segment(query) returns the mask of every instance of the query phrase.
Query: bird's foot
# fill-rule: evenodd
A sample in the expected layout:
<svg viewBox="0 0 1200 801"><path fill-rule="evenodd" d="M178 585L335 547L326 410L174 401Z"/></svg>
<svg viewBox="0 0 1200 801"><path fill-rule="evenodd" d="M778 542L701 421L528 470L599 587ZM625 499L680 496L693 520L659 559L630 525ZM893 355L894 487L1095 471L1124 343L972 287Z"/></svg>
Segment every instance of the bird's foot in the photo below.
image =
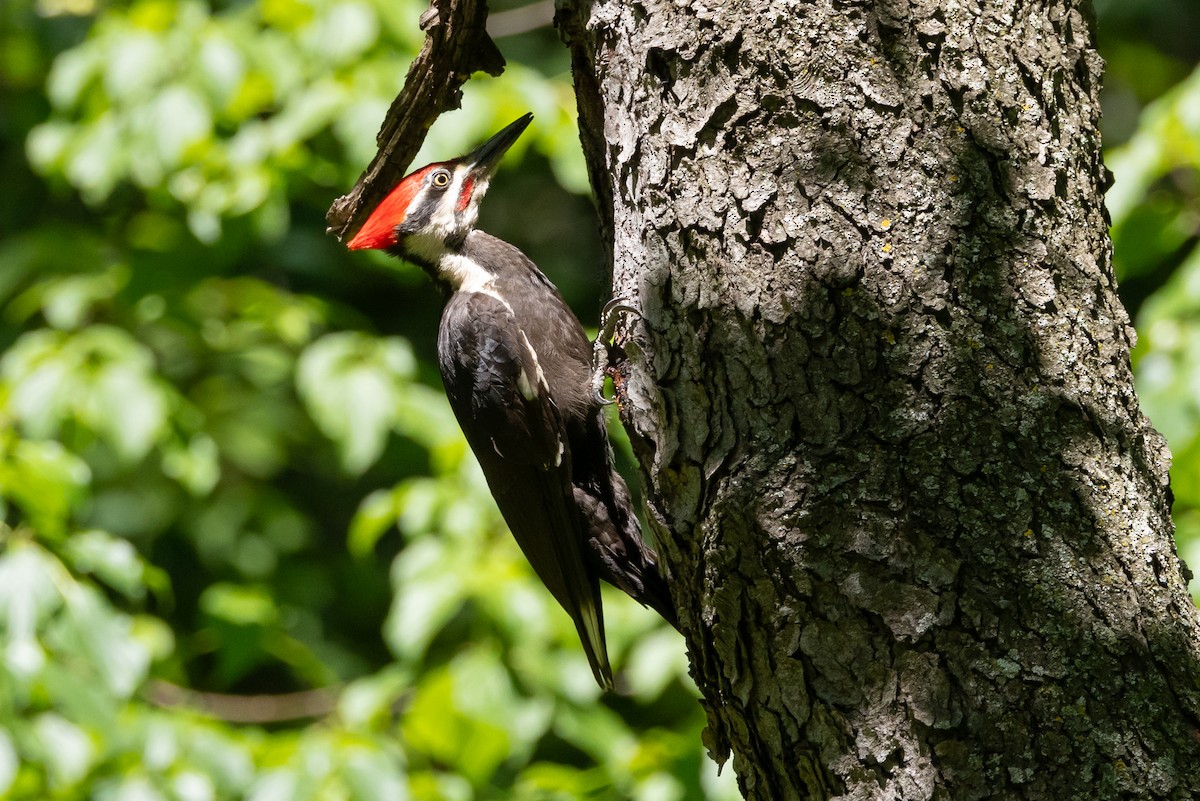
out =
<svg viewBox="0 0 1200 801"><path fill-rule="evenodd" d="M608 347L621 314L631 313L641 317L641 313L635 308L629 305L626 298L613 298L602 308L600 328L593 345L593 371L591 385L593 396L601 405L611 405L615 400L606 398L603 393L604 380L609 366L609 358Z"/></svg>

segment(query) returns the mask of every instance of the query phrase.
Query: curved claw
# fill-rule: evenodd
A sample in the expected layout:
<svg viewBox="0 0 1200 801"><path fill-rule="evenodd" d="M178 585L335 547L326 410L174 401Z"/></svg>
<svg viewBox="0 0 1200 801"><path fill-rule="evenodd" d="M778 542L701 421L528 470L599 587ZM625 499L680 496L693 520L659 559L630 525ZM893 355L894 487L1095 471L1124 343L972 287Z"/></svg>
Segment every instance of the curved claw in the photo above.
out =
<svg viewBox="0 0 1200 801"><path fill-rule="evenodd" d="M618 312L627 313L632 313L642 318L641 312L630 304L629 299L619 297L610 299L603 307L601 313L601 320L606 322L614 314Z"/></svg>
<svg viewBox="0 0 1200 801"><path fill-rule="evenodd" d="M610 405L616 401L604 397L603 386L608 363L607 347L603 338L597 337L593 344L593 371L591 381L591 390L594 399L601 405Z"/></svg>
<svg viewBox="0 0 1200 801"><path fill-rule="evenodd" d="M608 359L607 344L612 337L620 314L629 313L642 317L641 312L628 304L628 300L624 298L613 298L605 304L601 312L600 329L593 344L593 372L591 386L593 397L600 405L613 405L617 400L606 398L603 393L603 388Z"/></svg>
<svg viewBox="0 0 1200 801"><path fill-rule="evenodd" d="M625 298L613 298L608 301L602 309L600 316L600 332L597 337L606 340L611 337L620 314L627 313L633 314L640 318L643 316L640 311L629 304L629 300Z"/></svg>

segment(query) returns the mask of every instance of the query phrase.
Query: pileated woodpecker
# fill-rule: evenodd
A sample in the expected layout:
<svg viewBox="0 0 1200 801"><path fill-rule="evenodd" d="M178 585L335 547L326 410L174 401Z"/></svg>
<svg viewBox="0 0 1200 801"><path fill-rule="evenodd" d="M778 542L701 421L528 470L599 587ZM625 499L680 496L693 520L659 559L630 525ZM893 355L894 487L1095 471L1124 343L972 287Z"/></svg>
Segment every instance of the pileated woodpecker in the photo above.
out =
<svg viewBox="0 0 1200 801"><path fill-rule="evenodd" d="M612 671L607 657L598 579L603 578L676 625L676 612L653 551L644 544L625 483L615 470L594 374L592 348L580 323L547 277L517 248L475 228L479 204L503 155L533 119L527 113L466 156L425 166L405 177L374 211L348 245L349 249L380 249L420 265L447 296L438 334L439 365L448 398L503 516L538 576L573 620L598 683L611 689Z"/></svg>

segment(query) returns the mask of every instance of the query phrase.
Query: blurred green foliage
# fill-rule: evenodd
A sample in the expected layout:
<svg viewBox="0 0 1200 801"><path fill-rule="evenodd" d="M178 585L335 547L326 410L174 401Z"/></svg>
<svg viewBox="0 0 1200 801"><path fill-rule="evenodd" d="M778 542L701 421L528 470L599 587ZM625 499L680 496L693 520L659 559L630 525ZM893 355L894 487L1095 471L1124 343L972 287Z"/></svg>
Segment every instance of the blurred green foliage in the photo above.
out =
<svg viewBox="0 0 1200 801"><path fill-rule="evenodd" d="M1109 65L1104 101L1106 160L1116 179L1105 200L1111 216L1114 257L1121 295L1135 322L1139 337L1133 356L1141 406L1169 443L1173 455L1172 482L1177 543L1182 557L1192 566L1200 566L1200 66L1200 41L1193 33L1200 24L1200 6L1186 0L1126 3L1115 0L1099 0L1100 45ZM1193 595L1200 597L1200 580L1192 580Z"/></svg>
<svg viewBox="0 0 1200 801"><path fill-rule="evenodd" d="M440 300L415 268L376 255L351 257L323 233L323 213L374 155L374 136L419 44L419 0L10 0L0 6L0 562L0 798L213 801L220 799L733 799L730 771L719 779L699 746L702 722L679 636L617 592L606 595L610 645L622 692L601 697L568 620L537 582L505 530L443 398L431 356ZM1102 45L1112 64L1105 126L1117 183L1111 196L1118 268L1143 334L1137 354L1143 404L1173 443L1181 545L1195 550L1200 527L1200 335L1200 78L1194 73L1196 12L1183 0L1099 5ZM545 26L499 41L511 64L502 78L470 81L462 109L441 119L427 142L428 159L458 154L528 109L538 118L509 159L485 205L482 226L527 250L589 321L596 316L601 262L576 135L566 53Z"/></svg>

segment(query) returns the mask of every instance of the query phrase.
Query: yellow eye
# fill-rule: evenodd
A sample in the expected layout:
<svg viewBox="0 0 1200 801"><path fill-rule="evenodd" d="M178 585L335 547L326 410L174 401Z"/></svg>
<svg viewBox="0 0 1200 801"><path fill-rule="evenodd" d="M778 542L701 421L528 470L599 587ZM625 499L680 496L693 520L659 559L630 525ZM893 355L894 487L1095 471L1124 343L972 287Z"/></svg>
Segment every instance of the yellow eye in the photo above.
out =
<svg viewBox="0 0 1200 801"><path fill-rule="evenodd" d="M432 185L437 188L443 189L450 185L451 178L449 172L443 170L439 170L434 172L431 178Z"/></svg>

